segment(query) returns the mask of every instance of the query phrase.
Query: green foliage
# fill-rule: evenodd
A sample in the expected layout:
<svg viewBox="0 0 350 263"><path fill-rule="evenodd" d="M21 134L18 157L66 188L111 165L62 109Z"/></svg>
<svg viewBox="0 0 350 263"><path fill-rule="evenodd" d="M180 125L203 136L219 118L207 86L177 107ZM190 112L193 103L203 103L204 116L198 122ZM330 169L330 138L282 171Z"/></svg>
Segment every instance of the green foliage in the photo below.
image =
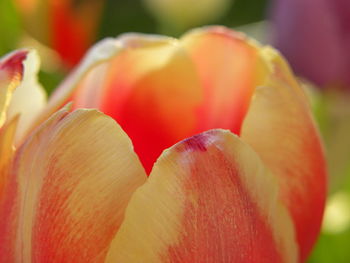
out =
<svg viewBox="0 0 350 263"><path fill-rule="evenodd" d="M349 263L350 261L349 245L350 237L350 229L338 234L323 234L321 235L317 244L308 262L311 263L329 263L333 262L340 263Z"/></svg>
<svg viewBox="0 0 350 263"><path fill-rule="evenodd" d="M103 38L109 36L116 36L125 32L160 33L177 37L185 32L175 32L164 25L158 25L156 21L146 9L142 0L130 0L126 1L120 0L107 0L102 17L102 22L100 28L100 34L99 38ZM256 22L264 19L269 5L269 0L233 0L233 4L224 17L213 22L210 24L219 24L231 27L239 26L244 24Z"/></svg>
<svg viewBox="0 0 350 263"><path fill-rule="evenodd" d="M13 50L17 45L22 30L20 21L12 0L1 0L0 3L0 56L4 54Z"/></svg>

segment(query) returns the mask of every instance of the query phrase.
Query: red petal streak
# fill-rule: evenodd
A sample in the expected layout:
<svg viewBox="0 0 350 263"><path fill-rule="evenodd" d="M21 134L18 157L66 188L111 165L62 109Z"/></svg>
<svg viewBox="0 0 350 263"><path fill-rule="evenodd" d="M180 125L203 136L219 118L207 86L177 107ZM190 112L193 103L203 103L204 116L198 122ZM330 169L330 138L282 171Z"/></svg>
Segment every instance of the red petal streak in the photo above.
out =
<svg viewBox="0 0 350 263"><path fill-rule="evenodd" d="M22 50L17 52L16 52L8 57L3 61L0 61L0 71L4 70L5 71L9 74L10 78L14 78L15 76L19 76L21 80L23 75L24 65L23 67L23 62L26 58L28 53L28 51Z"/></svg>
<svg viewBox="0 0 350 263"><path fill-rule="evenodd" d="M213 262L224 262L247 263L259 262L274 263L283 262L276 248L270 226L268 226L260 213L256 203L242 184L240 176L240 168L239 159L234 162L226 155L218 149L212 149L215 142L216 131L212 131L205 134L195 136L176 147L181 155L191 151L191 168L190 175L183 183L184 194L188 197L184 205L184 211L181 231L182 235L178 245L169 248L170 263ZM211 147L210 158L210 166L207 162L207 157L200 152L207 151L207 147ZM192 233L195 227L195 234L188 235L185 233ZM208 197L213 198L208 201Z"/></svg>

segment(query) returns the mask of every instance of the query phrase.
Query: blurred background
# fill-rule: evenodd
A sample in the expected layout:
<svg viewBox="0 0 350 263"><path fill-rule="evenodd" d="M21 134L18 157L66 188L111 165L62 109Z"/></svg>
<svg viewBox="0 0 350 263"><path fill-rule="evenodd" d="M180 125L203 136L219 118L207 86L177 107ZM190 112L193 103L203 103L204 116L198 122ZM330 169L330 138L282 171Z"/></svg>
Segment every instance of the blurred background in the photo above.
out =
<svg viewBox="0 0 350 263"><path fill-rule="evenodd" d="M0 0L0 56L20 47L32 47L37 49L42 59L42 67L39 78L49 95L65 76L80 61L87 49L97 41L106 37L114 37L125 32L138 32L167 35L177 37L194 27L212 24L221 24L246 33L263 43L272 45L279 49L289 62L303 83L308 94L318 123L325 141L325 147L329 164L329 196L321 236L308 262L313 263L333 262L342 263L350 263L350 253L348 249L350 241L350 86L350 0L344 0L125 0Z"/></svg>

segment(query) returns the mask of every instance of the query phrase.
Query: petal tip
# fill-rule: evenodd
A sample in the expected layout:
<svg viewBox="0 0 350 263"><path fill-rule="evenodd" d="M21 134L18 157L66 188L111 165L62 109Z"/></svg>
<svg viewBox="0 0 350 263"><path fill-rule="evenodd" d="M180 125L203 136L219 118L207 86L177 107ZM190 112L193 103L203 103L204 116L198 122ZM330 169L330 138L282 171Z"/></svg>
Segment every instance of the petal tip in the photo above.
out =
<svg viewBox="0 0 350 263"><path fill-rule="evenodd" d="M29 52L28 50L19 50L9 54L9 55L4 58L3 62L0 63L0 70L4 70L8 72L11 77L19 73L21 77L22 75L23 77L23 72L24 68L23 63L25 59L26 59Z"/></svg>

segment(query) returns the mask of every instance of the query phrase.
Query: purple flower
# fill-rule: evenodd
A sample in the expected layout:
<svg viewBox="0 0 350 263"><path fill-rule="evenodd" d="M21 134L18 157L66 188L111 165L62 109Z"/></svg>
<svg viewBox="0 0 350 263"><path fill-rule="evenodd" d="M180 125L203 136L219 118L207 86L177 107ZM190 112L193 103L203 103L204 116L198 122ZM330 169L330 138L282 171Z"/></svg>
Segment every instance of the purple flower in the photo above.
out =
<svg viewBox="0 0 350 263"><path fill-rule="evenodd" d="M350 88L350 0L274 0L273 4L272 17L274 28L273 43L287 58L296 72L297 73L321 86L334 86Z"/></svg>

